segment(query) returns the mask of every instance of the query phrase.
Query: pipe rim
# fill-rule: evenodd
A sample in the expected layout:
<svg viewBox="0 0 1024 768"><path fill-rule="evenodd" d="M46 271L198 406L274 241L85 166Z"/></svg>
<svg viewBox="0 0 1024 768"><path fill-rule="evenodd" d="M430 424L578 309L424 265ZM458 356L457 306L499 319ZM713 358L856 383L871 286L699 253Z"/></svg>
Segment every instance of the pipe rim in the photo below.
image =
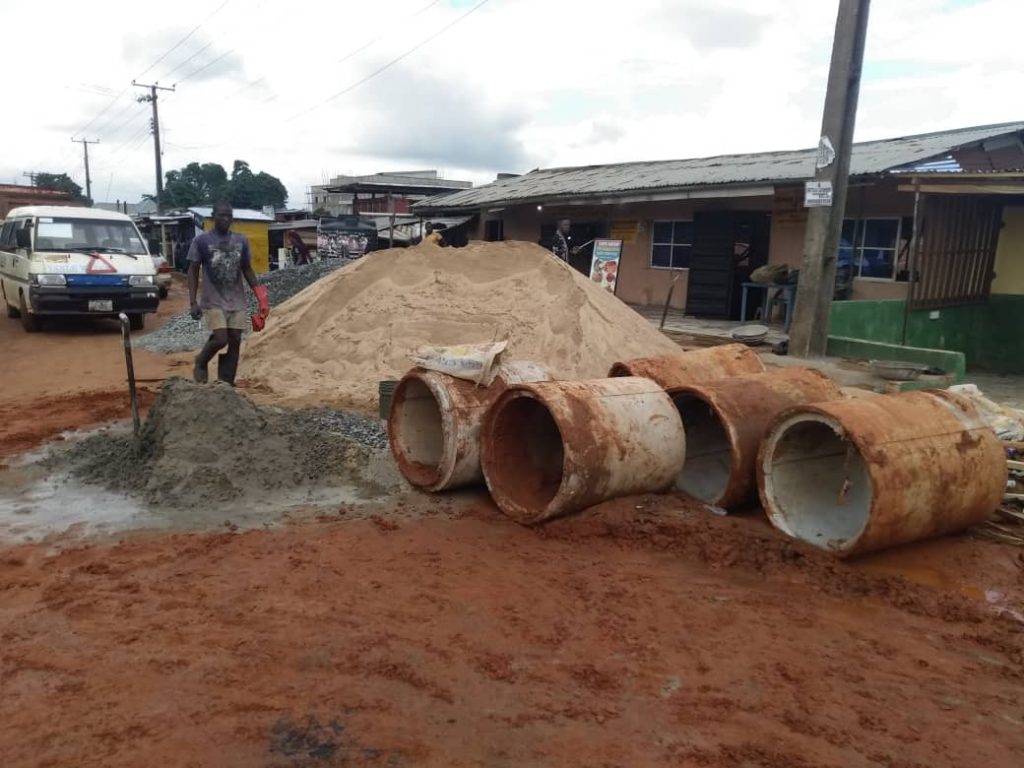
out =
<svg viewBox="0 0 1024 768"><path fill-rule="evenodd" d="M434 491L444 487L453 474L456 461L456 447L453 443L454 427L451 403L447 392L428 371L412 370L403 377L396 386L392 397L388 422L389 447L401 473L412 485L428 491ZM400 410L406 405L408 388L417 384L423 386L431 397L437 410L441 443L441 454L439 460L432 465L417 461L409 456L403 444Z"/></svg>
<svg viewBox="0 0 1024 768"><path fill-rule="evenodd" d="M480 462L487 487L498 506L505 514L521 524L531 525L546 521L559 506L568 467L568 455L565 449L565 439L561 424L544 402L528 385L520 385L501 394L486 416L480 442ZM494 469L501 463L497 444L500 421L506 414L506 409L519 401L530 401L545 413L557 432L562 457L557 486L543 504L523 503L519 494L511 494L494 479L498 476Z"/></svg>
<svg viewBox="0 0 1024 768"><path fill-rule="evenodd" d="M721 407L712 396L696 387L680 387L668 392L682 420L687 451L684 466L674 482L674 487L681 492L699 501L716 506L724 506L733 502L735 479L741 465L741 460L738 443L738 437L732 424L725 416ZM682 487L680 483L687 466L693 456L689 448L697 443L691 440L679 401L683 399L694 400L706 407L714 417L719 427L724 434L728 445L729 463L727 476L715 498L705 498Z"/></svg>
<svg viewBox="0 0 1024 768"><path fill-rule="evenodd" d="M757 463L758 487L764 511L773 527L792 538L823 550L845 556L856 552L870 527L874 496L874 484L869 463L865 460L862 447L836 416L816 410L801 410L782 414L770 429L762 444ZM794 515L780 503L777 491L776 459L780 446L793 428L802 425L814 425L829 430L831 438L848 446L847 464L851 456L859 463L865 483L867 508L860 510L862 517L859 524L849 535L823 540L822 535L810 536L803 526L795 524ZM818 487L824 487L824 482L820 482Z"/></svg>

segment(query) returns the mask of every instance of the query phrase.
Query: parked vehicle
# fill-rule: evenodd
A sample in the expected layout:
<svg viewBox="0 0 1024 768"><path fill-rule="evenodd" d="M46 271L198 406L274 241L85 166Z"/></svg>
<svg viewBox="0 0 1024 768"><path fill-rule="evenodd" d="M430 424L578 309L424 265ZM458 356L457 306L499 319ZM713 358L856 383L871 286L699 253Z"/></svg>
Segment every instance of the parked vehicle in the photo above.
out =
<svg viewBox="0 0 1024 768"><path fill-rule="evenodd" d="M159 254L151 256L157 272L156 277L156 283L158 287L159 297L161 299L167 298L172 282L172 275L173 269L164 256Z"/></svg>
<svg viewBox="0 0 1024 768"><path fill-rule="evenodd" d="M145 314L157 311L158 302L157 269L136 226L127 215L88 208L49 206L29 206L10 210L0 229L0 297L6 307L8 317L20 319L25 331L39 331L41 318L59 315L84 315L96 317L114 317L123 312L129 316L132 329L144 328Z"/></svg>

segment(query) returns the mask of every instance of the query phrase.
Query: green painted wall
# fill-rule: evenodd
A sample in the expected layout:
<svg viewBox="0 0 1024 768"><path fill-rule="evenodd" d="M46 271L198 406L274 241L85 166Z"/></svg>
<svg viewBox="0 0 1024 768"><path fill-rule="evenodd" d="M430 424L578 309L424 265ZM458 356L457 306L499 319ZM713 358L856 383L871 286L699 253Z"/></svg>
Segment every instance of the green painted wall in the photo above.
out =
<svg viewBox="0 0 1024 768"><path fill-rule="evenodd" d="M992 295L987 304L939 309L934 319L930 310L912 311L907 319L906 345L910 347L964 352L968 367L1007 373L1024 373L1024 295ZM829 335L889 344L903 343L904 303L901 299L876 301L849 301L833 303Z"/></svg>

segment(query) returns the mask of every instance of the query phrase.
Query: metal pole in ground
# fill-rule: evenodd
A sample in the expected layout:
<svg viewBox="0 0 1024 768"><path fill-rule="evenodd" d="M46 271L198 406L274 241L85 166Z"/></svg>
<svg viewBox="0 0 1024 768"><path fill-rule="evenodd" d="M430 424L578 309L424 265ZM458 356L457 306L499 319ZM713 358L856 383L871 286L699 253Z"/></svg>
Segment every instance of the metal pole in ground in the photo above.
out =
<svg viewBox="0 0 1024 768"><path fill-rule="evenodd" d="M128 316L124 313L120 313L119 318L121 326L125 355L132 415L134 436L138 439L140 432L140 419L132 352L130 333L130 322Z"/></svg>
<svg viewBox="0 0 1024 768"><path fill-rule="evenodd" d="M806 226L804 248L790 334L789 354L799 357L823 356L826 350L839 240L845 208L852 142L864 52L870 0L840 0L814 181L806 183L805 201L810 207Z"/></svg>

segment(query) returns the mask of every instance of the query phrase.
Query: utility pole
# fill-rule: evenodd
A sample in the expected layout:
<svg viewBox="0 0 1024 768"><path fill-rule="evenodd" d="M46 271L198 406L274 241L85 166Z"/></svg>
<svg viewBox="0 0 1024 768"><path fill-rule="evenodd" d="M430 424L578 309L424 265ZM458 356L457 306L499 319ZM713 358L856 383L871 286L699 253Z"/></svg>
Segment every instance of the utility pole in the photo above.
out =
<svg viewBox="0 0 1024 768"><path fill-rule="evenodd" d="M816 161L814 181L807 184L804 202L810 205L788 352L797 357L823 356L826 350L832 300L834 292L838 246L845 211L851 152L865 44L870 0L840 0L820 138Z"/></svg>
<svg viewBox="0 0 1024 768"><path fill-rule="evenodd" d="M77 140L72 137L72 142L83 144L85 176L86 184L86 196L90 201L92 200L91 189L91 179L89 163L88 146L90 144L96 144L100 143L99 139L90 141L86 139Z"/></svg>
<svg viewBox="0 0 1024 768"><path fill-rule="evenodd" d="M161 87L157 83L149 84L136 83L133 79L132 86L150 89L150 95L137 97L137 101L152 103L152 122L151 127L154 138L156 184L156 199L158 210L160 209L160 199L162 195L163 187L162 158L160 139L158 105L158 91L174 91L175 87Z"/></svg>
<svg viewBox="0 0 1024 768"><path fill-rule="evenodd" d="M30 179L30 186L35 186L36 182L36 178L39 172L31 171L28 172L23 172L22 175Z"/></svg>

